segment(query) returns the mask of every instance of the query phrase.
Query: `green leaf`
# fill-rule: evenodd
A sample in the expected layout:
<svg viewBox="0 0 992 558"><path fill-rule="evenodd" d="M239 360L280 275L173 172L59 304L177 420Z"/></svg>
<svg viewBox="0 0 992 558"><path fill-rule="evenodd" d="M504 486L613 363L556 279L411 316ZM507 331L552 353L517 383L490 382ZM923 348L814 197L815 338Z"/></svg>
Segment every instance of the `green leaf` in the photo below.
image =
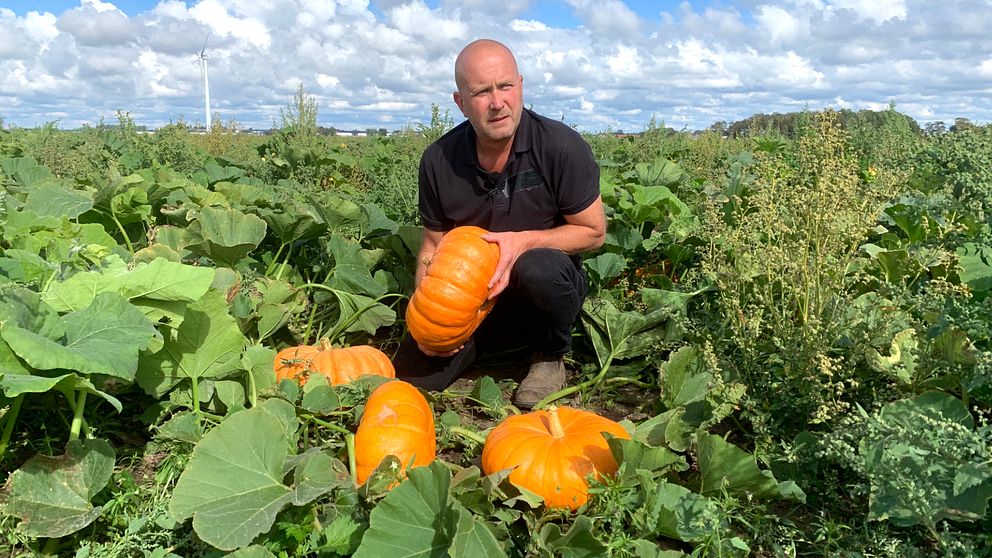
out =
<svg viewBox="0 0 992 558"><path fill-rule="evenodd" d="M599 365L601 369L609 360L643 355L652 346L665 338L665 328L663 324L671 314L668 308L649 308L645 313L632 311L622 312L607 299L587 299L583 304L582 321L596 353Z"/></svg>
<svg viewBox="0 0 992 558"><path fill-rule="evenodd" d="M10 477L10 498L7 504L7 511L22 520L18 527L27 536L55 538L71 534L87 526L99 516L101 508L93 506L90 501L107 483L112 475L116 456L112 447L104 439L70 441L63 456L54 457L38 455L30 459Z"/></svg>
<svg viewBox="0 0 992 558"><path fill-rule="evenodd" d="M790 499L805 502L805 493L793 481L778 482L771 471L759 469L753 456L716 435L699 432L697 437L699 464L701 479L700 494L718 494L723 490L733 493L748 493L760 498L775 499Z"/></svg>
<svg viewBox="0 0 992 558"><path fill-rule="evenodd" d="M68 189L62 185L54 184L49 184L30 190L24 205L24 210L32 212L42 217L47 216L60 217L64 216L74 219L92 208L94 204L93 199L82 192Z"/></svg>
<svg viewBox="0 0 992 558"><path fill-rule="evenodd" d="M205 435L197 445L173 492L169 508L171 515L179 521L192 517L194 530L203 541L223 550L230 550L250 544L254 538L270 529L279 511L298 497L294 489L282 484L285 462L294 452L287 439L286 425L280 416L286 413L279 406L293 407L284 401L272 399L260 406L234 414Z"/></svg>
<svg viewBox="0 0 992 558"><path fill-rule="evenodd" d="M174 337L167 339L163 349L153 354L140 356L137 383L150 394L160 398L184 379L218 378L239 368L241 354L248 341L238 328L234 318L228 314L226 301L222 293L210 289L202 298L188 306L185 316Z"/></svg>
<svg viewBox="0 0 992 558"><path fill-rule="evenodd" d="M238 550L229 554L227 554L228 558L276 558L276 556L265 547L257 545L253 545L248 547Z"/></svg>
<svg viewBox="0 0 992 558"><path fill-rule="evenodd" d="M644 186L673 186L677 185L686 172L677 164L665 158L661 157L649 163L638 163L635 168L640 184Z"/></svg>
<svg viewBox="0 0 992 558"><path fill-rule="evenodd" d="M190 239L187 248L195 254L205 256L222 265L233 268L263 241L266 233L266 222L254 215L246 214L234 209L222 209L207 207L201 209L197 217L187 228Z"/></svg>
<svg viewBox="0 0 992 558"><path fill-rule="evenodd" d="M299 202L288 197L283 199L273 208L257 208L257 213L280 240L284 244L315 239L326 233L328 228L313 207Z"/></svg>
<svg viewBox="0 0 992 558"><path fill-rule="evenodd" d="M375 280L372 276L368 265L361 253L360 244L335 233L326 242L326 246L332 255L334 262L331 278L327 281L327 285L337 290L357 295L369 295L373 297L378 297L386 293L386 288Z"/></svg>
<svg viewBox="0 0 992 558"><path fill-rule="evenodd" d="M338 298L340 313L334 329L336 331L347 321L354 319L352 323L345 328L343 332L356 332L361 331L373 335L380 327L389 326L395 323L396 313L393 309L366 296L353 294L349 292L336 289L332 289L334 296Z"/></svg>
<svg viewBox="0 0 992 558"><path fill-rule="evenodd" d="M130 381L134 378L137 367L139 351L147 348L158 332L139 310L118 295L110 293L101 293L85 309L65 315L61 320L65 332L64 336L55 339L45 336L46 331L36 332L6 323L2 329L3 338L14 352L32 367L39 370L67 369L87 373L107 374Z"/></svg>
<svg viewBox="0 0 992 558"><path fill-rule="evenodd" d="M624 257L615 253L604 253L590 259L586 258L583 262L593 284L603 286L610 280L620 275L626 267L627 263Z"/></svg>
<svg viewBox="0 0 992 558"><path fill-rule="evenodd" d="M974 292L987 292L992 289L992 246L970 243L964 243L956 252L961 270L959 274L961 281L967 284Z"/></svg>
<svg viewBox="0 0 992 558"><path fill-rule="evenodd" d="M655 476L665 473L674 468L678 470L685 470L687 466L684 457L673 452L667 448L661 447L652 447L638 441L618 438L608 438L608 443L611 451L617 462L623 465L624 479L633 479L637 471L646 471Z"/></svg>
<svg viewBox="0 0 992 558"><path fill-rule="evenodd" d="M916 378L916 367L918 343L915 334L915 329L910 328L897 333L892 340L888 356L884 356L872 347L867 347L865 351L866 360L873 369L888 375L904 385L911 385Z"/></svg>
<svg viewBox="0 0 992 558"><path fill-rule="evenodd" d="M573 523L568 532L563 534L559 525L552 523L545 524L538 535L538 539L543 546L552 552L553 556L563 558L597 558L607 555L607 548L597 540L593 532L593 521L587 516L578 516Z"/></svg>
<svg viewBox="0 0 992 558"><path fill-rule="evenodd" d="M476 519L459 503L449 496L451 474L442 462L436 461L429 466L411 469L406 480L396 487L371 511L369 528L355 554L355 558L376 558L445 557L506 556L487 527Z"/></svg>
<svg viewBox="0 0 992 558"><path fill-rule="evenodd" d="M14 397L26 393L42 393L53 390L63 393L70 400L74 400L74 391L81 391L101 397L110 403L119 413L122 409L122 405L119 400L109 394L98 389L89 379L81 377L73 373L54 376L45 376L30 374L23 374L13 373L9 370L0 377L0 391L8 397Z"/></svg>
<svg viewBox="0 0 992 558"><path fill-rule="evenodd" d="M163 258L158 258L148 263L139 263L132 268L122 267L74 274L64 281L51 283L43 293L43 299L61 312L76 310L89 304L99 292L115 292L128 299L139 299L149 301L172 301L193 302L204 295L214 279L215 272L213 268L187 265L170 261Z"/></svg>
<svg viewBox="0 0 992 558"><path fill-rule="evenodd" d="M662 388L662 400L669 409L684 406L690 403L703 400L706 396L709 388L709 384L713 381L713 375L709 372L700 352L696 347L686 346L671 354L666 362L659 366L659 383Z"/></svg>
<svg viewBox="0 0 992 558"><path fill-rule="evenodd" d="M693 492L679 485L661 481L647 493L643 508L645 514L638 519L643 525L643 531L653 534L687 542L701 541L713 533L723 531L719 507L715 500Z"/></svg>

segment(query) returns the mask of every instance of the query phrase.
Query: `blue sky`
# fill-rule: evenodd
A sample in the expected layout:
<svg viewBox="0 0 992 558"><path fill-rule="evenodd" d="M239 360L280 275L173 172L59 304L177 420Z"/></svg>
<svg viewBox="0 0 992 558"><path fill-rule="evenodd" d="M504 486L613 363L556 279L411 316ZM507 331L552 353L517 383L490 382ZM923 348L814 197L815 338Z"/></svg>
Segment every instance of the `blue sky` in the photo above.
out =
<svg viewBox="0 0 992 558"><path fill-rule="evenodd" d="M461 120L451 97L453 57L470 40L482 37L499 39L515 52L524 80L525 102L535 110L561 119L584 131L641 130L653 120L680 129L704 129L716 121L732 122L754 114L815 109L884 109L891 102L921 123L964 117L983 124L992 120L992 5L988 0L763 0L715 1L533 0L220 0L42 1L0 0L0 115L5 125L36 126L52 121L65 128L115 119L116 111L128 111L137 122L154 127L181 119L194 124L205 121L204 83L194 55L209 32L208 65L212 116L246 126L267 127L275 123L300 84L319 102L319 123L346 129L415 127L429 121L432 103Z"/></svg>

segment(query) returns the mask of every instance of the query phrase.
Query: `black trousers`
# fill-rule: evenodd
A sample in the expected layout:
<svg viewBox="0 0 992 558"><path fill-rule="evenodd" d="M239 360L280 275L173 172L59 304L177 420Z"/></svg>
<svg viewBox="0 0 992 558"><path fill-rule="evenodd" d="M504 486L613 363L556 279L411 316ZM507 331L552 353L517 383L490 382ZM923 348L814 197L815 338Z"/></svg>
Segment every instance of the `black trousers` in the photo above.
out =
<svg viewBox="0 0 992 558"><path fill-rule="evenodd" d="M571 332L588 291L588 282L584 269L561 250L541 248L528 251L521 255L514 264L508 286L498 297L493 309L473 335L459 352L450 357L430 357L422 353L413 339L408 334L392 360L398 377L418 387L434 391L444 390L480 357L517 348L524 348L550 356L560 356L571 350Z"/></svg>

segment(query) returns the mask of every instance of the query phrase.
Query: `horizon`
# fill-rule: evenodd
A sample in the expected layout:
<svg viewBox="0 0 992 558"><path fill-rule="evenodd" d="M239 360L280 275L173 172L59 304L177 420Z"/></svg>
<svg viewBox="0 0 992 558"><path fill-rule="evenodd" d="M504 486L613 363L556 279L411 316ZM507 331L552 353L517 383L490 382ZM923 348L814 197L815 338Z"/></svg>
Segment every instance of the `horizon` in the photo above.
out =
<svg viewBox="0 0 992 558"><path fill-rule="evenodd" d="M734 122L756 115L830 109L883 110L891 104L921 125L964 118L979 124L992 121L992 40L985 31L992 22L992 4L958 0L935 6L921 0L797 0L672 2L567 0L550 2L511 1L495 6L479 0L452 1L354 0L331 1L283 0L254 4L234 0L0 1L0 21L9 32L0 41L0 113L5 124L31 128L54 122L66 130L116 119L117 110L128 112L137 124L156 128L181 119L194 126L204 124L203 80L196 57L206 36L212 116L260 130L277 126L280 111L291 103L299 83L318 102L320 126L346 129L385 128L392 131L429 124L432 103L458 123L463 118L451 99L454 56L472 39L488 36L513 49L524 78L524 105L588 132L644 130L653 119L677 130L702 130L719 121Z"/></svg>

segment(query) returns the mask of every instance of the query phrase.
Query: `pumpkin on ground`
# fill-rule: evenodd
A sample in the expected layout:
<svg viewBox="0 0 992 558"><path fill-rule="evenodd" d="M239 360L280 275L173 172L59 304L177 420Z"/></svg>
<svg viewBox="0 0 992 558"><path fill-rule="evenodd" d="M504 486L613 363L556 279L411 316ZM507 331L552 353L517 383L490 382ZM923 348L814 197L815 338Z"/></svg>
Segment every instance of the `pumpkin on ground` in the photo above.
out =
<svg viewBox="0 0 992 558"><path fill-rule="evenodd" d="M394 455L404 468L412 461L412 467L432 464L436 456L436 442L433 412L427 401L417 388L402 380L393 380L385 383L376 388L367 400L364 411L355 435L356 481L362 486L385 456Z"/></svg>
<svg viewBox="0 0 992 558"><path fill-rule="evenodd" d="M384 353L372 346L362 345L343 348L334 348L328 340L323 339L318 346L301 345L284 349L277 354L274 363L274 370L277 383L285 379L293 379L303 386L313 374L319 374L325 377L330 385L337 385L348 383L364 375L375 375L390 378L395 378L395 370L390 360Z"/></svg>
<svg viewBox="0 0 992 558"><path fill-rule="evenodd" d="M577 509L588 500L588 487L586 477L591 474L597 478L615 473L618 468L602 431L619 438L630 439L630 435L616 422L591 412L562 406L509 417L493 429L487 437L482 454L482 467L486 475L511 468L510 481L541 496L548 507Z"/></svg>
<svg viewBox="0 0 992 558"><path fill-rule="evenodd" d="M456 349L466 342L492 308L492 301L488 300L489 292L488 283L494 273L499 257L499 247L481 238L487 231L481 228L472 226L455 227L442 237L422 279L411 299L406 311L406 320L411 336L426 348L439 352L446 352Z"/></svg>

